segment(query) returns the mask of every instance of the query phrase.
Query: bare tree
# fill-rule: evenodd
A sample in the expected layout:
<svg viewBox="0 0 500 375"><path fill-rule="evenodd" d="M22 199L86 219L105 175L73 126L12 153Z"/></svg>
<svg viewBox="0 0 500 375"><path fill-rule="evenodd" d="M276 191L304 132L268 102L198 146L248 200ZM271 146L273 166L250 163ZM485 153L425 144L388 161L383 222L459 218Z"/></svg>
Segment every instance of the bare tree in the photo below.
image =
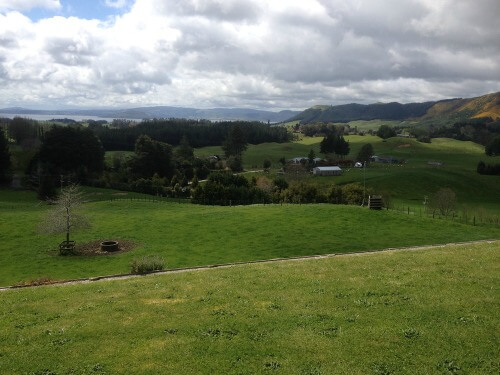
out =
<svg viewBox="0 0 500 375"><path fill-rule="evenodd" d="M429 205L430 209L434 212L438 211L441 215L446 216L450 215L455 210L456 202L456 196L453 190L449 188L441 188L432 197Z"/></svg>
<svg viewBox="0 0 500 375"><path fill-rule="evenodd" d="M59 196L56 200L50 201L55 205L48 213L44 222L40 225L40 229L46 232L54 234L65 233L66 235L66 239L60 246L60 253L63 254L74 249L74 241L70 241L70 233L77 229L89 228L90 226L89 222L85 216L81 214L81 206L83 202L83 193L77 185L71 185L62 189Z"/></svg>

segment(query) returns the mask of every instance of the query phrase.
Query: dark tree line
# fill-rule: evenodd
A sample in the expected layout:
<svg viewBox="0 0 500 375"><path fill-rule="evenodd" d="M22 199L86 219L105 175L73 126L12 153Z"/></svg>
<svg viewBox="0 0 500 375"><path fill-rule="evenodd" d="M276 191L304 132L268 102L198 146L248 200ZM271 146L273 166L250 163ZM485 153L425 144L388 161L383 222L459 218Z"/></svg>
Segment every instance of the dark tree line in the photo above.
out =
<svg viewBox="0 0 500 375"><path fill-rule="evenodd" d="M487 164L482 161L478 162L477 171L479 174L486 175L500 175L500 164Z"/></svg>
<svg viewBox="0 0 500 375"><path fill-rule="evenodd" d="M418 137L425 135L431 138L451 138L464 141L471 141L486 146L490 144L495 137L500 137L500 120L493 121L491 118L480 118L476 119L470 119L456 123L450 127L443 127L435 128L431 126L428 130L422 129L409 129L409 132Z"/></svg>
<svg viewBox="0 0 500 375"><path fill-rule="evenodd" d="M7 139L1 127L0 130L0 185L6 184L10 182L11 178L11 162L9 148Z"/></svg>
<svg viewBox="0 0 500 375"><path fill-rule="evenodd" d="M268 142L276 142L280 143L290 141L290 136L286 129L282 127L273 127L263 123L239 121L233 122L221 122L213 123L205 120L167 119L160 120L148 120L134 126L115 129L97 124L93 124L91 128L101 141L105 150L109 151L116 150L134 150L135 142L140 135L146 135L156 140L175 146L179 145L184 136L188 138L191 146L196 147L215 146L222 145L231 129L237 126L241 129L244 139L251 144L256 144Z"/></svg>

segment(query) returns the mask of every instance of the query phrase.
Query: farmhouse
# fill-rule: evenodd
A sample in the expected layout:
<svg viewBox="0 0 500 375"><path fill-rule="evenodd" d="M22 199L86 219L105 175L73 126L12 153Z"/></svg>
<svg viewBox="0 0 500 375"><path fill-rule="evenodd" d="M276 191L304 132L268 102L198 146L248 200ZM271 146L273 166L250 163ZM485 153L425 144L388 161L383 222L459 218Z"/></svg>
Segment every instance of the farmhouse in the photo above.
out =
<svg viewBox="0 0 500 375"><path fill-rule="evenodd" d="M388 163L386 164L398 163L399 161L393 157L391 156L377 156L375 155L370 158L373 162L380 163Z"/></svg>
<svg viewBox="0 0 500 375"><path fill-rule="evenodd" d="M340 167L336 166L328 166L324 167L315 167L313 170L313 174L316 176L338 176L342 174L342 170Z"/></svg>

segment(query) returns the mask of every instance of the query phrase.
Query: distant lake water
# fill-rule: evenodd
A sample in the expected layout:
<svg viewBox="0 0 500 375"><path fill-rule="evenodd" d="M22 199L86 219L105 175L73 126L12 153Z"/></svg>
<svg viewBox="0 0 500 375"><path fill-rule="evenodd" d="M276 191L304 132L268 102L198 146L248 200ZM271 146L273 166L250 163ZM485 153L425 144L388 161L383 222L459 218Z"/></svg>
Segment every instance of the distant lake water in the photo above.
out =
<svg viewBox="0 0 500 375"><path fill-rule="evenodd" d="M55 115L33 114L18 114L0 113L0 117L8 118L12 119L15 117L19 117L31 119L39 121L48 121L54 119L63 119L65 118L74 120L79 122L86 120L96 120L94 121L105 120L111 123L115 118L106 118L95 116L66 115L61 115L57 114ZM140 122L142 120L134 119L125 119L132 121Z"/></svg>

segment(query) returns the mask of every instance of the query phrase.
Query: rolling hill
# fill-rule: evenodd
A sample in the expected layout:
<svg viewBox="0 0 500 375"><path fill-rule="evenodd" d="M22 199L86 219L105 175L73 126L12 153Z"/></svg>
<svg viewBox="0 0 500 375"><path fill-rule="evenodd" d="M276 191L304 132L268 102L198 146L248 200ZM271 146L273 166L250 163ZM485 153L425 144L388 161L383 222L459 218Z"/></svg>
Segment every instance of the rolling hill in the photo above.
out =
<svg viewBox="0 0 500 375"><path fill-rule="evenodd" d="M353 103L344 105L330 106L321 105L312 107L292 117L287 121L300 121L301 123L324 122L347 122L361 120L401 120L415 119L427 120L438 119L451 122L473 118L490 117L495 120L500 118L500 92L498 92L474 98L462 99L462 98L442 100L434 102L414 103L403 104L395 102L391 103L380 103L365 105Z"/></svg>

